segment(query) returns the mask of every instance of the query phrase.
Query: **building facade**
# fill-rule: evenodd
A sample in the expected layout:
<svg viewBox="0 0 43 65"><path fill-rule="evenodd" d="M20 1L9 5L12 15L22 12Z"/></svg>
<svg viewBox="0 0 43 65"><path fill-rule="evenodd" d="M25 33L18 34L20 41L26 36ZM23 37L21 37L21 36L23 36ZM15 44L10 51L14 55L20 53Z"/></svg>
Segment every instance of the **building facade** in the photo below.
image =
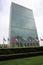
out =
<svg viewBox="0 0 43 65"><path fill-rule="evenodd" d="M34 46L39 46L39 44L37 32L35 23L33 14L32 10L17 4L13 3L11 3L11 7L10 16L10 29L9 33L10 39L10 46L13 47L21 47Z"/></svg>

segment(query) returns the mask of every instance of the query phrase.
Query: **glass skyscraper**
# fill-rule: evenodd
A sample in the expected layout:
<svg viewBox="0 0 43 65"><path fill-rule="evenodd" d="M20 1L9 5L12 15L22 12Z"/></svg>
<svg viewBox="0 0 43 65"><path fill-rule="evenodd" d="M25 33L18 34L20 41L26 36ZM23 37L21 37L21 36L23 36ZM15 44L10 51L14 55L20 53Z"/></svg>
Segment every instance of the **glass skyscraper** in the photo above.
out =
<svg viewBox="0 0 43 65"><path fill-rule="evenodd" d="M39 46L39 44L37 32L36 28L33 14L32 10L17 4L13 3L11 3L11 7L10 16L10 29L9 33L10 37L10 46L13 47L21 47L34 46Z"/></svg>

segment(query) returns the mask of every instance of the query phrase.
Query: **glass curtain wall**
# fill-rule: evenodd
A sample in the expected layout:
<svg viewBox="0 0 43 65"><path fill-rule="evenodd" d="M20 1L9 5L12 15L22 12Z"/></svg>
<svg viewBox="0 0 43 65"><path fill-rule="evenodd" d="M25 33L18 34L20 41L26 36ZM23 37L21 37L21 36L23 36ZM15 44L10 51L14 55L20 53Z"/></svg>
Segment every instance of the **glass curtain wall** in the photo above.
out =
<svg viewBox="0 0 43 65"><path fill-rule="evenodd" d="M9 31L10 35L10 43L11 47L21 47L34 46L39 46L39 44L37 32L36 28L33 14L32 10L17 4L13 3L11 3L11 7L10 18L10 33Z"/></svg>

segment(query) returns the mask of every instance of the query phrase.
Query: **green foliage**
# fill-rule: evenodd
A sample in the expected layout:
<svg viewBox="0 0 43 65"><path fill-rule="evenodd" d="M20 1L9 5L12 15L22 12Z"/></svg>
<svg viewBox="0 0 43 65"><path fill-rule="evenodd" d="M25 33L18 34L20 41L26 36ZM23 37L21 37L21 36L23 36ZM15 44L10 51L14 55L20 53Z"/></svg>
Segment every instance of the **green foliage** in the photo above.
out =
<svg viewBox="0 0 43 65"><path fill-rule="evenodd" d="M6 48L0 49L0 55L12 54L22 53L26 53L33 52L43 51L43 47L28 47L30 48L26 47L27 48L22 47L20 48Z"/></svg>

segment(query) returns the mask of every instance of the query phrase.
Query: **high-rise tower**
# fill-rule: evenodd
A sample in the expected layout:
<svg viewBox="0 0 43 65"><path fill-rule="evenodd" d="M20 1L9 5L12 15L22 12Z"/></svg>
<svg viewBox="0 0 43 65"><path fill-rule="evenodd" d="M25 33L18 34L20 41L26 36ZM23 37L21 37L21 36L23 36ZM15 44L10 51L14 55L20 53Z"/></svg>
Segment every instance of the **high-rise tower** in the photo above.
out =
<svg viewBox="0 0 43 65"><path fill-rule="evenodd" d="M10 43L11 47L19 47L20 45L20 47L33 46L39 46L38 37L35 23L33 14L32 10L17 4L13 3L11 3L11 7L10 16L10 32L9 30L10 38Z"/></svg>

